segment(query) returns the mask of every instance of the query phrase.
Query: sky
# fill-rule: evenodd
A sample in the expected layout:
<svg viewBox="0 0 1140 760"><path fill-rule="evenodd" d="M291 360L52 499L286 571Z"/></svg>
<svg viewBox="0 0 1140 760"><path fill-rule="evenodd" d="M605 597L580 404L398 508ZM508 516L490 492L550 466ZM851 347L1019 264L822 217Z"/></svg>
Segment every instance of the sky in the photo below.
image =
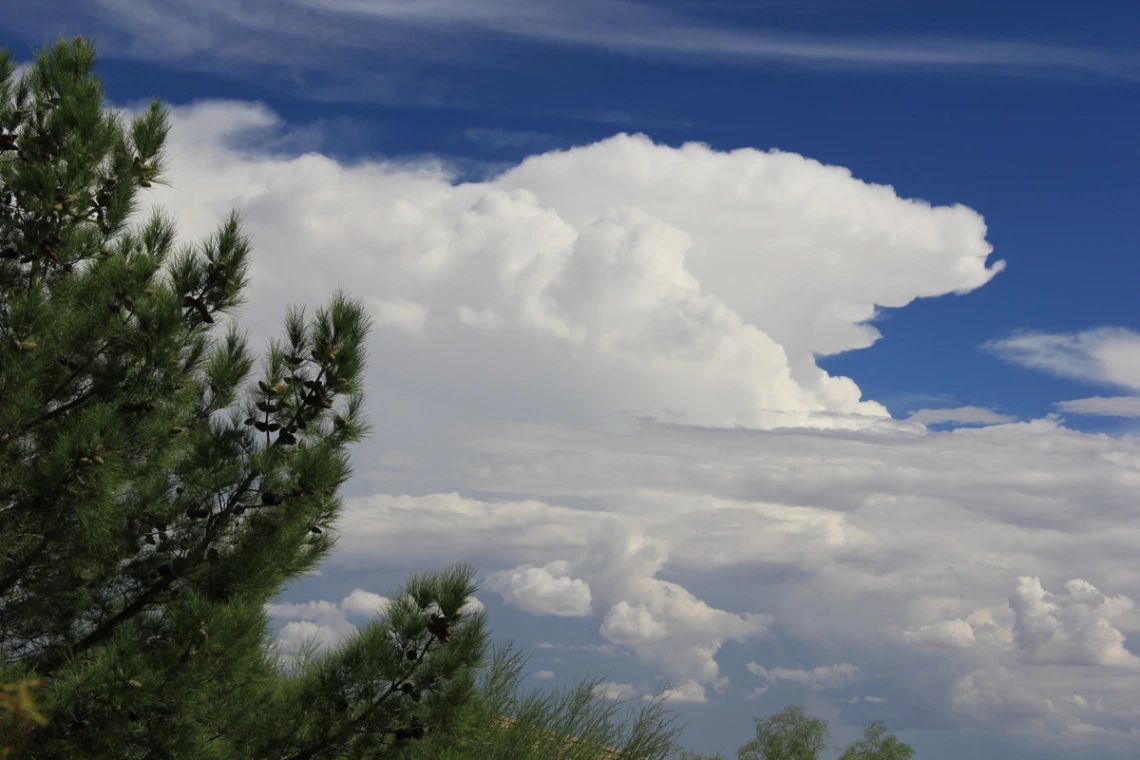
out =
<svg viewBox="0 0 1140 760"><path fill-rule="evenodd" d="M368 387L373 439L357 448L338 548L316 576L291 585L270 611L286 648L310 636L332 645L375 614L409 574L463 560L476 566L495 639L515 641L531 654L529 683L539 687L604 674L609 698L637 697L668 681L689 749L732 752L753 735L752 720L796 702L828 720L839 743L880 717L925 759L1134 758L1140 751L1140 536L1136 500L1140 478L1140 321L1135 310L1140 102L1140 7L1131 1L675 0L225 0L7 0L0 39L22 61L60 34L95 38L108 101L128 115L157 95L171 107L170 187L155 188L144 205L173 214L185 243L203 239L236 206L256 251L250 301L241 317L258 346L277 333L287 303L319 306L339 287L364 300L374 321Z"/></svg>

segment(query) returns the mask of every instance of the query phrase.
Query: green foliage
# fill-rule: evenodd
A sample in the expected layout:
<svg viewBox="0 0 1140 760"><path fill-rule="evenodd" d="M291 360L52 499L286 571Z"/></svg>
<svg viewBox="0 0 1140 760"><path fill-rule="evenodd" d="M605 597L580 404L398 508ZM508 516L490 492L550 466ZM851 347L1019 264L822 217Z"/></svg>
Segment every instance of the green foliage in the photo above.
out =
<svg viewBox="0 0 1140 760"><path fill-rule="evenodd" d="M663 760L676 754L678 730L658 697L635 705L633 700L613 701L597 693L601 678L588 677L575 685L542 692L524 692L521 685L527 658L508 643L496 646L488 668L480 674L476 698L464 704L450 730L404 748L399 760ZM622 707L626 715L618 717Z"/></svg>
<svg viewBox="0 0 1140 760"><path fill-rule="evenodd" d="M803 706L793 705L770 717L755 719L756 737L738 750L738 760L817 760L819 754L825 747L830 734L825 720L808 716Z"/></svg>
<svg viewBox="0 0 1140 760"><path fill-rule="evenodd" d="M829 731L825 720L808 716L803 706L793 705L770 717L755 719L756 737L738 750L738 760L818 760L819 754L826 748ZM838 760L911 760L915 751L888 731L883 721L875 720L865 730L863 738L852 743L842 750Z"/></svg>
<svg viewBox="0 0 1140 760"><path fill-rule="evenodd" d="M728 760L720 753L714 756L709 756L698 753L685 750L681 750L679 755L677 756L677 760Z"/></svg>
<svg viewBox="0 0 1140 760"><path fill-rule="evenodd" d="M889 732L882 720L875 720L865 730L864 737L854 742L844 749L838 760L910 760L914 755L914 750L908 745L900 741L893 733Z"/></svg>
<svg viewBox="0 0 1140 760"><path fill-rule="evenodd" d="M316 312L287 311L284 334L258 360L233 318L247 283L252 246L232 213L209 240L175 250L175 222L157 214L138 227L128 225L140 192L163 179L167 115L158 101L128 123L104 107L92 45L77 38L45 49L18 82L8 51L0 51L0 683L38 676L44 683L39 702L50 722L28 733L36 758L327 758L390 757L433 732L446 732L473 690L474 671L486 660L485 620L460 608L475 591L470 568L414 577L385 614L333 650L284 661L274 648L264 609L286 582L312 571L334 546L340 488L351 474L347 448L364 435L362 383L368 322L359 303L340 293Z"/></svg>

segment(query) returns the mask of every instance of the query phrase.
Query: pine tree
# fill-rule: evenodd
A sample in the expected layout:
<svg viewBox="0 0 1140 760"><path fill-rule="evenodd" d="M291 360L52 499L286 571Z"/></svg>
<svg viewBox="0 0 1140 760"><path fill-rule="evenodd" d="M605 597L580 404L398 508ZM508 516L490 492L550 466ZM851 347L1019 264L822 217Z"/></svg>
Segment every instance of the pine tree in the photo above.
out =
<svg viewBox="0 0 1140 760"><path fill-rule="evenodd" d="M298 308L286 310L283 337L271 343L258 365L233 316L247 283L251 246L232 214L209 240L175 250L175 223L160 214L131 227L138 194L163 178L167 115L158 100L129 123L105 108L92 44L76 37L44 49L17 83L10 54L0 50L0 684L42 678L36 698L49 722L30 731L25 755L36 758L267 758L282 759L389 757L434 731L445 736L475 687L474 674L487 652L483 614L463 610L474 589L472 570L462 567L412 578L383 615L339 647L290 661L275 651L264 608L286 582L308 573L333 548L340 489L351 473L347 449L364 435L362 382L368 321L360 305L342 293L311 315Z"/></svg>
<svg viewBox="0 0 1140 760"><path fill-rule="evenodd" d="M522 681L527 657L510 643L496 645L489 665L480 671L475 698L466 701L447 735L440 734L404 748L398 760L667 760L681 751L676 740L681 729L672 726L677 716L669 714L660 698L664 689L651 699L612 700L597 692L602 678L587 676L577 683L542 691L524 691ZM617 716L623 705L625 716Z"/></svg>

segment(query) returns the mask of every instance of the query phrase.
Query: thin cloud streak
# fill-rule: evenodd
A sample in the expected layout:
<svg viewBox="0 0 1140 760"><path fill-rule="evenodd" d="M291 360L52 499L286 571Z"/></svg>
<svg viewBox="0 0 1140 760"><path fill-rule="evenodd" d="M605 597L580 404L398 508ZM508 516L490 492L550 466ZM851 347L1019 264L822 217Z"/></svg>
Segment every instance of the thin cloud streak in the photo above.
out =
<svg viewBox="0 0 1140 760"><path fill-rule="evenodd" d="M1060 46L1004 41L898 37L867 39L807 36L777 31L740 31L722 28L625 0L597 0L573 5L576 12L567 13L565 4L503 0L480 3L478 7L449 0L432 0L425 2L374 2L363 0L293 0L297 5L399 23L422 25L448 24L473 27L538 41L602 48L612 52L636 55L696 56L709 58L901 67L1010 67L1074 69L1134 80L1140 78L1140 53L1115 54Z"/></svg>
<svg viewBox="0 0 1140 760"><path fill-rule="evenodd" d="M777 64L865 70L929 71L934 68L1007 73L1079 72L1140 82L1140 51L1104 51L1026 42L909 36L865 38L807 35L772 29L741 29L719 26L692 14L678 14L627 0L584 0L574 5L543 0L486 0L477 4L452 0L290 0L272 8L260 0L204 1L176 6L152 0L100 0L85 6L70 0L46 0L52 11L17 0L10 24L27 32L59 34L59 25L44 26L44 17L66 18L87 30L94 30L106 55L158 61L174 66L251 77L262 75L249 67L280 68L294 95L321 100L413 100L436 106L456 98L432 88L433 77L418 76L408 65L454 65L487 60L489 38L507 38L520 42L602 50L619 55L735 65ZM403 77L415 83L394 81L388 60L399 60Z"/></svg>

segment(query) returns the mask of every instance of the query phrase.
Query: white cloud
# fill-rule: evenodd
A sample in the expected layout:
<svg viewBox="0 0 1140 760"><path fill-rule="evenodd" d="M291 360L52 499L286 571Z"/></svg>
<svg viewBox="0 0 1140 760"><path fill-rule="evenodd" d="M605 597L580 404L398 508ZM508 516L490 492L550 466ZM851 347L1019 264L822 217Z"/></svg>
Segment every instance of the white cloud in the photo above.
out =
<svg viewBox="0 0 1140 760"><path fill-rule="evenodd" d="M688 679L679 683L675 687L662 691L661 698L665 701L676 703L687 703L702 704L708 701L705 686L692 679Z"/></svg>
<svg viewBox="0 0 1140 760"><path fill-rule="evenodd" d="M605 615L600 632L608 640L619 643L658 641L667 634L667 625L662 621L657 620L644 604L640 604L635 607L623 600L613 606Z"/></svg>
<svg viewBox="0 0 1140 760"><path fill-rule="evenodd" d="M972 424L988 425L993 424L1001 424L1014 421L1014 417L997 413L991 410L974 406L952 408L921 409L909 415L908 420L928 425L947 423L953 423L965 425Z"/></svg>
<svg viewBox="0 0 1140 760"><path fill-rule="evenodd" d="M1115 678L1098 669L1091 673L1084 668L1064 670L1058 675L1036 669L1022 670L1004 667L990 667L972 671L958 680L952 689L951 704L955 716L967 725L1029 735L1067 749L1071 755L1106 757L1132 757L1135 753L1136 721L1140 714L1134 703L1120 697L1136 688L1137 682L1134 676ZM1108 697L1088 698L1090 689Z"/></svg>
<svg viewBox="0 0 1140 760"><path fill-rule="evenodd" d="M1007 338L988 342L983 346L1003 359L1028 367L1072 379L1124 388L1135 391L1140 390L1140 334L1126 328L1107 327L1076 333L1055 334L1026 331Z"/></svg>
<svg viewBox="0 0 1140 760"><path fill-rule="evenodd" d="M618 701L634 699L643 695L637 688L627 683L617 683L608 681L597 684L594 688L594 693L607 699Z"/></svg>
<svg viewBox="0 0 1140 760"><path fill-rule="evenodd" d="M862 675L858 667L848 664L840 664L817 667L811 670L777 668L769 669L750 661L747 665L748 670L773 686L778 685L782 682L793 682L812 690L829 690L843 687L860 679Z"/></svg>
<svg viewBox="0 0 1140 760"><path fill-rule="evenodd" d="M865 702L880 703L884 703L889 701L885 698L874 696L867 696L863 698Z"/></svg>
<svg viewBox="0 0 1140 760"><path fill-rule="evenodd" d="M984 608L975 609L963 617L937 620L930 623L922 623L900 628L888 628L888 632L904 642L920 647L938 649L966 649L976 646L988 647L993 651L1009 652L1013 642L1012 617L1007 606L996 607L992 609ZM930 599L912 606L913 612L922 619L940 614L946 609L947 600ZM952 609L962 607L955 599L949 602Z"/></svg>
<svg viewBox="0 0 1140 760"><path fill-rule="evenodd" d="M1057 402L1057 407L1063 412L1076 414L1121 417L1140 417L1140 397L1134 396L1100 397L1094 397Z"/></svg>
<svg viewBox="0 0 1140 760"><path fill-rule="evenodd" d="M341 630L332 626L322 625L306 620L288 622L279 633L276 644L279 652L286 655L297 653L306 645L315 644L318 649L325 649L338 643L345 637L345 633Z"/></svg>
<svg viewBox="0 0 1140 760"><path fill-rule="evenodd" d="M290 160L248 153L239 146L280 127L271 111L230 103L203 103L175 112L175 129L189 138L172 140L171 152L180 189L156 191L158 202L177 202L185 231L204 234L227 206L241 204L259 245L275 251L274 268L254 268L254 297L268 301L312 299L339 283L368 294L382 322L416 330L429 312L440 321L433 351L447 350L458 359L476 351L497 356L494 366L527 366L527 380L541 380L544 394L582 399L564 406L568 414L587 404L592 414L622 412L659 416L676 409L690 423L721 425L859 427L890 419L882 405L862 400L854 382L819 371L812 355L869 346L879 335L868 323L877 306L903 306L915 298L973 290L1002 268L984 263L990 251L981 217L964 207L938 207L898 198L891 188L858 182L846 171L786 153L741 150L723 154L695 143L676 149L624 134L593 145L536 156L491 182L453 185L438 164L340 166L314 153ZM404 368L403 382L438 383L435 364L421 359ZM557 375L567 359L606 382L588 386ZM501 405L514 390L519 405L535 395L536 387L503 377ZM891 278L877 276L880 267L890 267ZM321 249L320 265L308 256Z"/></svg>
<svg viewBox="0 0 1140 760"><path fill-rule="evenodd" d="M1112 622L1130 613L1134 607L1132 600L1123 596L1109 597L1084 580L1071 580L1064 585L1064 594L1054 594L1044 590L1038 577L1019 577L1017 589L1008 602L1015 613L1013 632L1015 643L1030 663L1039 664L1135 667L1140 666L1140 659L1124 647L1125 636Z"/></svg>
<svg viewBox="0 0 1140 760"><path fill-rule="evenodd" d="M1005 667L994 670L976 670L962 677L955 685L952 695L952 705L955 712L983 725L989 726L1043 721L1054 709L1050 701L1020 681L1016 675Z"/></svg>
<svg viewBox="0 0 1140 760"><path fill-rule="evenodd" d="M611 700L629 700L641 698L652 698L656 692L649 683L636 686L626 683L619 683L607 681L596 685L593 693ZM683 703L702 704L708 702L707 693L704 686L693 680L688 679L671 688L660 690L660 700L676 703Z"/></svg>
<svg viewBox="0 0 1140 760"><path fill-rule="evenodd" d="M380 595L357 588L341 601L340 608L348 614L353 614L372 617L382 614L387 608L390 603L389 599Z"/></svg>
<svg viewBox="0 0 1140 760"><path fill-rule="evenodd" d="M32 67L32 61L27 61L19 62L17 61L10 80L14 84L20 80Z"/></svg>
<svg viewBox="0 0 1140 760"><path fill-rule="evenodd" d="M532 673L530 677L540 680L547 680L555 678L555 673L550 670L540 670Z"/></svg>
<svg viewBox="0 0 1140 760"><path fill-rule="evenodd" d="M924 646L954 648L964 648L972 646L975 642L974 630L970 623L962 619L940 621L936 623L909 628L902 632L902 638L906 641Z"/></svg>
<svg viewBox="0 0 1140 760"><path fill-rule="evenodd" d="M583 580L563 576L557 577L546 568L531 567L499 572L488 576L488 586L502 596L505 601L516 605L534 614L545 614L561 616L587 616L592 614L590 585Z"/></svg>
<svg viewBox="0 0 1140 760"><path fill-rule="evenodd" d="M812 354L866 347L879 336L866 322L877 308L979 287L993 276L982 218L964 207L932 207L792 154L668 147L628 136L533 158L490 182L454 184L446 168L431 162L341 164L323 156L259 153L259 139L284 132L268 109L216 103L176 111L170 149L176 186L152 195L173 210L187 238L207 234L232 205L240 205L256 247L250 308L242 315L257 341L277 332L284 302L322 303L337 284L366 297L422 304L431 314L414 340L399 330L374 331L367 389L377 428L375 440L353 452L357 465L383 462L370 490L364 472L341 518L340 544L325 573L366 573L376 568L468 561L496 576L511 603L588 614L596 637L563 645L626 653L691 696L724 683L718 658L727 642L754 662L779 661L806 679L816 662L792 662L768 631L779 620L778 635L869 673L888 706L941 715L955 694L962 726L988 726L984 706L994 692L1015 703L1020 683L1084 725L1126 733L1140 700L1137 671L1115 665L1060 665L1083 656L1103 664L1121 655L1096 619L1123 635L1138 629L1135 613L1059 593L1047 615L1007 604L1018 578L1087 579L1121 598L1137 599L1135 495L1140 487L1140 441L1069 431L1058 417L933 433L918 422L892 420L850 380L818 371ZM348 612L315 603L289 606L297 621L337 631ZM964 620L976 639L970 647L897 646L885 632L908 631L926 643L964 631ZM966 676L998 667L1015 676L1009 687ZM458 317L461 307L493 317L475 329ZM1013 644L1016 615L1030 635Z"/></svg>
<svg viewBox="0 0 1140 760"><path fill-rule="evenodd" d="M395 299L386 300L376 299L370 299L369 304L375 324L382 328L389 327L415 334L422 333L424 324L431 309L421 304L410 301Z"/></svg>
<svg viewBox="0 0 1140 760"><path fill-rule="evenodd" d="M461 614L472 614L486 611L486 606L476 597L472 596L467 601L459 610Z"/></svg>
<svg viewBox="0 0 1140 760"><path fill-rule="evenodd" d="M371 618L383 613L389 604L388 598L357 588L339 602L325 601L311 601L303 603L266 604L265 610L269 617L291 619L279 632L277 643L279 650L286 654L295 653L306 641L314 641L320 650L334 645L351 636L358 628L347 619L351 615Z"/></svg>

